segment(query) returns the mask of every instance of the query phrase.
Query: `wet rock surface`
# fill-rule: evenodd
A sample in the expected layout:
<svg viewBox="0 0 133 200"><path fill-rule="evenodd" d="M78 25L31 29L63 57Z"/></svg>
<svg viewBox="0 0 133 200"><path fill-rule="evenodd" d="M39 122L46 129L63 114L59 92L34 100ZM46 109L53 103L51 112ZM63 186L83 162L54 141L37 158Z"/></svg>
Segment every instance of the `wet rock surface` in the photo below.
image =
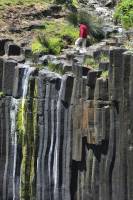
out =
<svg viewBox="0 0 133 200"><path fill-rule="evenodd" d="M32 57L24 57L24 61L20 63L20 57L26 55L26 51L22 48L21 55L15 55L9 56L3 54L6 44L0 53L3 55L0 60L0 87L4 94L0 96L0 161L1 165L0 170L0 198L3 200L19 199L46 200L109 200L124 199L131 200L133 196L132 171L133 154L132 139L132 99L133 93L132 82L133 54L122 47L115 46L115 41L111 47L108 41L103 41L102 43L89 47L86 54L80 54L73 50L66 50L62 56L45 55L37 58L34 64ZM109 60L105 65L99 64L97 69L89 69L83 72L84 62L86 58L91 56L97 60L103 51L108 56ZM109 68L109 75L105 78L102 73ZM51 63L59 68L51 69L47 66ZM41 64L41 69L37 66ZM60 72L60 67L64 70Z"/></svg>

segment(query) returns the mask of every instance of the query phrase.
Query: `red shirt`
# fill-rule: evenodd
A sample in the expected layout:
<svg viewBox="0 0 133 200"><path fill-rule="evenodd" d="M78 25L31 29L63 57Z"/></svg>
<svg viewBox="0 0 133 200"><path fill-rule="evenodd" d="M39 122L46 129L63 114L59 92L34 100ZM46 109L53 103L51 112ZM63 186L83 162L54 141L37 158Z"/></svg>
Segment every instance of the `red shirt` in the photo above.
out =
<svg viewBox="0 0 133 200"><path fill-rule="evenodd" d="M87 38L88 33L88 29L87 25L81 24L80 25L80 37L83 38Z"/></svg>

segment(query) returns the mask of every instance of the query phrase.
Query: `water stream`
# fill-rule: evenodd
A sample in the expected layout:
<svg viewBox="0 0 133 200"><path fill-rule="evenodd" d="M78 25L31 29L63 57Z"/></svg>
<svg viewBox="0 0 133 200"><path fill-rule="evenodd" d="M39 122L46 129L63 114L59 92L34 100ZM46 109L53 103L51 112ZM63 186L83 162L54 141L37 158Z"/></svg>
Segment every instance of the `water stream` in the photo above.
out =
<svg viewBox="0 0 133 200"><path fill-rule="evenodd" d="M24 69L24 73L22 81L22 99L16 99L12 97L11 102L10 116L11 120L11 146L13 157L13 165L12 167L13 177L12 181L13 185L13 200L17 199L19 195L19 186L21 182L20 177L21 179L21 175L19 178L16 174L17 157L18 139L16 127L17 115L19 106L22 101L22 120L23 131L25 128L25 117L24 119L25 113L24 114L25 110L24 109L26 97L28 92L28 86L29 80L31 73L36 69L33 67L29 67L28 65L24 65L23 67Z"/></svg>

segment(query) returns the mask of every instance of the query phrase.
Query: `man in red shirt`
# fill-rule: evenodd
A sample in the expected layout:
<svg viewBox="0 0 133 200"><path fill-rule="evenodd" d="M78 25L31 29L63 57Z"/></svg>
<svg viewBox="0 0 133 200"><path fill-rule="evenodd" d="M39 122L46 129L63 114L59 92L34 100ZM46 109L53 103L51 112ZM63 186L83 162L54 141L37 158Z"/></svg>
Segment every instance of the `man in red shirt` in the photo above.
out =
<svg viewBox="0 0 133 200"><path fill-rule="evenodd" d="M79 37L76 41L75 43L76 49L76 50L80 50L80 45L82 48L83 53L85 50L86 52L86 44L88 33L88 26L85 24L80 24L80 32Z"/></svg>

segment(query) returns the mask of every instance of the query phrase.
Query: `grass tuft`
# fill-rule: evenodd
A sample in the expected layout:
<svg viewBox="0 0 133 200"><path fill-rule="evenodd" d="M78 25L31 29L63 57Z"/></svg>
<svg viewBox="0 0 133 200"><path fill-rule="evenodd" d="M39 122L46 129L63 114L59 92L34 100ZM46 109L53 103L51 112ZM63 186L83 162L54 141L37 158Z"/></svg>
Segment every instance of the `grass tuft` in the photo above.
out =
<svg viewBox="0 0 133 200"><path fill-rule="evenodd" d="M58 73L63 75L64 73L64 71L61 65L60 64L56 64L49 62L48 67L48 68L50 71Z"/></svg>
<svg viewBox="0 0 133 200"><path fill-rule="evenodd" d="M71 25L66 21L59 21L55 20L53 21L46 21L45 28L41 34L36 38L35 39L32 44L32 49L33 53L37 53L41 52L45 53L56 54L54 55L60 54L60 53L63 48L67 48L70 45L74 43L78 36L78 28L76 28L72 25Z"/></svg>
<svg viewBox="0 0 133 200"><path fill-rule="evenodd" d="M84 65L87 65L85 66L90 67L94 69L98 68L98 62L95 60L93 59L95 58L89 57L85 59Z"/></svg>
<svg viewBox="0 0 133 200"><path fill-rule="evenodd" d="M105 71L103 71L101 75L102 78L107 79L108 79L109 75L109 71L107 70Z"/></svg>

